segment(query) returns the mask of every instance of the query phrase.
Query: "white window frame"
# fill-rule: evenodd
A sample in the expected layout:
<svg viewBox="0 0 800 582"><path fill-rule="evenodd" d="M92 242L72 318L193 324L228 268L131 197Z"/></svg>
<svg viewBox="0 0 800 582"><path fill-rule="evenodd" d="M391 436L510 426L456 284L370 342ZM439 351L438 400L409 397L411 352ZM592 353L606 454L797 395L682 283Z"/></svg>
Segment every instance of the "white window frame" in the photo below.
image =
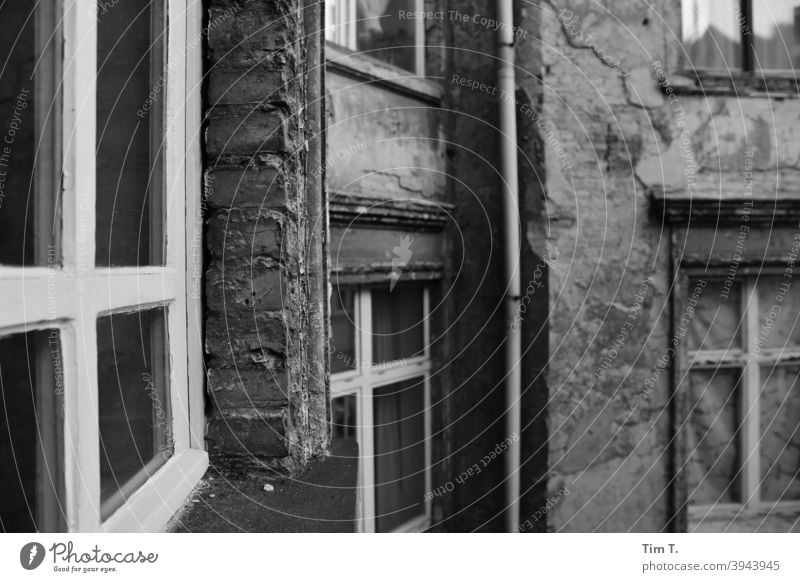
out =
<svg viewBox="0 0 800 582"><path fill-rule="evenodd" d="M59 329L64 379L63 464L67 531L75 532L114 531L160 531L180 507L209 464L204 448L202 407L203 375L200 345L199 260L187 252L199 253L200 121L201 43L189 40L201 38L202 6L200 0L170 0L167 4L168 40L167 59L170 66L165 67L166 117L164 159L165 172L164 191L166 249L164 266L95 268L95 163L97 2L57 2L53 21L60 21L63 37L63 58L61 62L62 98L59 137L60 159L53 160L56 168L63 167L60 244L62 263L59 268L0 266L0 332L2 336L41 329ZM98 418L97 316L166 305L168 317L170 397L174 454L105 521L101 520L99 427Z"/></svg>
<svg viewBox="0 0 800 582"><path fill-rule="evenodd" d="M760 415L761 366L800 365L800 347L764 348L759 349L757 343L761 329L760 314L760 300L756 284L760 276L780 276L784 274L784 269L762 268L756 275L743 271L738 277L741 282L740 311L743 349L719 350L687 350L688 366L684 382L688 384L690 372L695 370L738 369L742 371L740 395L740 411L743 416L738 419L744 429L740 431L739 449L742 462L739 468L741 472L741 503L688 504L688 515L691 524L710 519L729 519L774 514L792 515L800 512L800 501L763 501L760 496L761 474L760 444L761 440ZM724 274L687 270L688 281L697 278L718 280L724 278Z"/></svg>
<svg viewBox="0 0 800 582"><path fill-rule="evenodd" d="M354 395L356 403L356 431L359 447L358 532L372 533L376 531L375 511L373 394L375 389L387 385L420 377L424 378L424 407L425 491L430 491L432 486L431 463L431 431L430 380L431 363L430 346L430 298L428 286L423 287L423 329L424 355L413 358L372 366L363 364L372 361L372 310L370 286L346 286L354 290L356 369L331 374L331 398ZM426 495L424 513L393 530L394 533L422 531L431 524L431 504Z"/></svg>
<svg viewBox="0 0 800 582"><path fill-rule="evenodd" d="M325 37L328 41L354 51L358 50L356 33L357 15L357 0L338 0L334 2L327 0L325 7ZM415 27L415 68L412 72L421 76L425 76L425 27L423 18L414 19ZM424 0L414 0L414 11L420 14L425 11ZM383 63L389 66L393 66L388 63Z"/></svg>

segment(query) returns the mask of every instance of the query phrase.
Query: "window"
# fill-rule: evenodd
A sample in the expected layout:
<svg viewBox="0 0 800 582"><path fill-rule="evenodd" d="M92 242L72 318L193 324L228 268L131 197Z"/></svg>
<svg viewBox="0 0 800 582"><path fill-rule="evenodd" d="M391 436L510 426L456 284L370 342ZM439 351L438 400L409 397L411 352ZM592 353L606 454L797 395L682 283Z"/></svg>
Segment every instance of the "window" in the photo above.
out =
<svg viewBox="0 0 800 582"><path fill-rule="evenodd" d="M195 192L199 191L198 93L192 86L200 77L197 47L186 36L200 34L201 5L194 1L146 2L32 3L15 0L0 6L0 42L6 42L7 63L1 70L0 129L6 145L0 144L0 389L3 411L0 460L5 481L0 502L1 529L13 531L150 531L160 529L203 474L208 460L202 449L202 370L199 349L189 337L188 324L196 319L194 262L187 259L187 242L194 238Z"/></svg>
<svg viewBox="0 0 800 582"><path fill-rule="evenodd" d="M735 517L785 509L800 510L800 320L800 288L779 273L724 279L696 278L689 282L689 305L696 304L693 312L685 308L679 328L686 331L688 373L684 380L684 392L687 396L687 474L690 520L701 520L725 515Z"/></svg>
<svg viewBox="0 0 800 582"><path fill-rule="evenodd" d="M771 71L790 70L800 67L800 0L682 0L682 35L687 68L729 71Z"/></svg>
<svg viewBox="0 0 800 582"><path fill-rule="evenodd" d="M418 531L430 523L430 508L424 494L430 490L429 334L429 296L427 288L420 285L403 284L390 291L389 286L334 287L331 312L333 345L331 352L332 386L332 430L334 438L357 439L360 452L360 529L367 532Z"/></svg>
<svg viewBox="0 0 800 582"><path fill-rule="evenodd" d="M424 10L423 0L326 0L326 39L350 49L420 75L424 75L424 19L415 17Z"/></svg>

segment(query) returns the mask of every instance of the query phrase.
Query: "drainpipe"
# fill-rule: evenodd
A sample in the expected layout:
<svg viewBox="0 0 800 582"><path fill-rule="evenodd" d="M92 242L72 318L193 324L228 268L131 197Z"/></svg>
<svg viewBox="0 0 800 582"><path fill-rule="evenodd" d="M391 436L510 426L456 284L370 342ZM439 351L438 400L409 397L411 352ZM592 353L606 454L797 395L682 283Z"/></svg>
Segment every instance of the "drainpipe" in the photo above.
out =
<svg viewBox="0 0 800 582"><path fill-rule="evenodd" d="M519 309L521 288L520 277L520 238L518 170L517 163L517 135L515 97L515 58L513 20L513 0L498 0L498 22L503 23L498 32L498 86L500 90L499 113L501 173L503 193L503 238L506 282L505 311L506 346L505 355L506 436L517 435L505 455L506 479L505 484L506 502L505 531L517 533L519 526L521 438L521 328L514 321Z"/></svg>

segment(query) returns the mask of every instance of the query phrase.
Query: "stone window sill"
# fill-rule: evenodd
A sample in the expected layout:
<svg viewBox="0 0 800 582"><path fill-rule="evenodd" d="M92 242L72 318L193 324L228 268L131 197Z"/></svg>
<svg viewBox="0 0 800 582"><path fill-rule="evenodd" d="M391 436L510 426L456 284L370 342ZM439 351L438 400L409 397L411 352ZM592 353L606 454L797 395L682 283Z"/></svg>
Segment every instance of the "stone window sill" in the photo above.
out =
<svg viewBox="0 0 800 582"><path fill-rule="evenodd" d="M800 94L800 76L795 71L779 71L763 73L749 72L701 70L688 70L684 69L676 72L670 80L676 93L688 95L714 96L751 97L767 97L773 99L797 98Z"/></svg>
<svg viewBox="0 0 800 582"><path fill-rule="evenodd" d="M373 58L358 53L327 41L325 49L326 55L326 69L362 81L376 84L393 92L401 94L435 105L440 105L444 90L441 84Z"/></svg>

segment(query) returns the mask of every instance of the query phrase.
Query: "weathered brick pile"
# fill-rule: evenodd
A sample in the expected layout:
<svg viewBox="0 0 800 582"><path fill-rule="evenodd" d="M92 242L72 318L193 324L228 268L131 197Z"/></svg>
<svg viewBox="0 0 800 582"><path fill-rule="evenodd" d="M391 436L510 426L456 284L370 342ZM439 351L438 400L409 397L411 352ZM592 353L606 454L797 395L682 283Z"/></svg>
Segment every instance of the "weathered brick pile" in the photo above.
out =
<svg viewBox="0 0 800 582"><path fill-rule="evenodd" d="M319 52L319 34L305 36L304 27L319 16L319 8L300 9L300 1L258 2L211 0L206 28L208 48L206 156L204 208L206 233L205 344L210 404L207 439L213 462L219 465L267 465L292 472L305 466L310 459L321 454L327 443L325 377L326 373L322 250L324 222L319 220L321 205L321 162L319 133L310 131L319 118L320 101L306 96L309 81L320 71L312 66Z"/></svg>

